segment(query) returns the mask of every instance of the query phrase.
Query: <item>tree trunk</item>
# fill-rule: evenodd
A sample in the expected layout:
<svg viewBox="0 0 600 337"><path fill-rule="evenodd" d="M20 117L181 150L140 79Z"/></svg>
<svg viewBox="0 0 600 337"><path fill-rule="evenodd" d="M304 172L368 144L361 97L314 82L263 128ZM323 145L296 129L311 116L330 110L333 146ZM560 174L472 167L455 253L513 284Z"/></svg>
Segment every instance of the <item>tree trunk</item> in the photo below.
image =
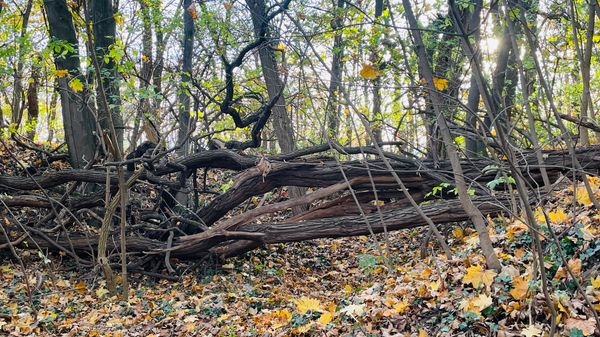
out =
<svg viewBox="0 0 600 337"><path fill-rule="evenodd" d="M373 122L372 130L374 137L377 143L381 143L383 140L382 132L383 124L382 107L381 84L381 79L376 77L373 81L372 93L373 97L372 116L372 124ZM374 20L375 18L374 28L376 32L384 29L378 24L383 13L384 7L385 7L384 0L375 0L375 7ZM378 67L379 60L379 55L376 48L380 47L376 45L372 46L373 50L370 56L370 61L374 66Z"/></svg>
<svg viewBox="0 0 600 337"><path fill-rule="evenodd" d="M54 136L55 129L56 113L58 98L58 83L55 84L55 89L52 93L50 104L47 111L47 126L48 130L47 141L48 143L52 143Z"/></svg>
<svg viewBox="0 0 600 337"><path fill-rule="evenodd" d="M99 124L106 133L109 128L108 118L112 118L117 138L119 148L123 151L123 137L124 125L120 109L121 107L121 102L119 90L119 77L114 58L109 55L110 47L115 48L114 44L116 40L116 23L114 17L117 9L113 7L113 2L108 0L90 0L91 15L93 22L94 42L92 45L95 51L100 67L102 82L102 86L106 92L106 96L110 111L106 111L102 108L103 104L99 101L102 95L97 92L96 99L97 103ZM96 90L100 90L98 85Z"/></svg>
<svg viewBox="0 0 600 337"><path fill-rule="evenodd" d="M28 121L26 131L27 129L26 137L33 141L36 133L36 130L39 113L38 94L39 80L39 76L38 69L32 69L31 79L27 91L27 115Z"/></svg>
<svg viewBox="0 0 600 337"><path fill-rule="evenodd" d="M246 0L250 11L256 38L265 37L265 42L257 47L261 64L263 76L266 84L269 99L276 97L284 88L284 84L279 76L279 72L273 49L273 43L269 31L269 24L266 11L265 0ZM280 148L283 153L289 153L296 149L296 144L294 138L294 132L292 122L286 110L287 105L283 94L282 93L272 110L272 123ZM290 187L288 191L290 198L298 197L304 194L305 190L295 187ZM301 205L294 208L294 213L297 214L305 210L306 206Z"/></svg>
<svg viewBox="0 0 600 337"><path fill-rule="evenodd" d="M478 114L480 101L480 93L477 85L476 74L472 71L470 81L470 86L468 94L467 105L468 109L466 119L467 127L472 128L475 133L478 134L479 118ZM475 45L480 46L481 36L481 24L480 20L481 14L481 8L483 4L483 0L476 0L474 4L474 9L469 21L469 31L473 31L473 36L475 43ZM475 158L479 157L485 153L485 146L480 138L474 137L466 137L465 141L467 157ZM481 59L481 52L478 52L474 57Z"/></svg>
<svg viewBox="0 0 600 337"><path fill-rule="evenodd" d="M70 163L75 168L81 168L94 158L96 146L96 139L94 135L96 129L93 115L86 103L86 90L77 93L69 84L75 81L84 82L84 77L81 72L79 60L78 42L71 15L66 0L43 0L46 11L51 38L70 44L74 48L61 56L62 50L55 51L55 64L57 70L67 70L69 75L58 79L58 88L61 98L61 107L66 140L69 152Z"/></svg>
<svg viewBox="0 0 600 337"><path fill-rule="evenodd" d="M344 45L342 29L344 14L343 16L344 5L346 0L337 0L337 5L334 11L335 16L331 24L332 27L335 31L332 52L332 57L331 76L328 93L328 98L326 106L326 119L327 123L326 127L328 136L336 141L338 140L338 136L340 120L340 114L339 93L342 83L341 84L343 73L343 55Z"/></svg>
<svg viewBox="0 0 600 337"><path fill-rule="evenodd" d="M33 0L28 0L24 11L22 15L21 31L20 36L21 39L18 48L18 56L17 63L14 74L13 94L11 106L11 122L15 130L18 129L21 122L23 111L23 96L24 98L22 81L24 64L23 59L25 52L25 36L27 32L28 23L32 8Z"/></svg>
<svg viewBox="0 0 600 337"><path fill-rule="evenodd" d="M193 0L184 0L183 5L184 9L183 14L183 21L184 29L182 50L183 48L183 61L181 75L181 84L179 98L179 106L178 123L179 127L178 136L178 144L183 144L179 151L179 153L183 156L187 154L189 147L189 143L186 139L190 125L190 95L189 90L192 71L193 44L194 30L194 21L191 14L196 10L192 1Z"/></svg>
<svg viewBox="0 0 600 337"><path fill-rule="evenodd" d="M141 94L137 111L137 117L134 121L134 128L132 133L129 152L133 151L136 145L142 131L145 133L147 140L157 144L159 140L157 131L154 124L156 120L148 96L150 86L152 79L152 75L154 64L153 60L152 31L152 19L149 6L144 0L139 1L142 21L143 31L142 35L141 68L138 88Z"/></svg>
<svg viewBox="0 0 600 337"><path fill-rule="evenodd" d="M147 123L153 126L157 139L157 143L160 138L160 134L158 133L160 117L160 107L162 100L162 75L164 67L164 61L165 41L160 12L161 8L161 1L157 0L155 5L151 9L151 15L154 19L153 21L156 38L155 46L156 54L155 61L153 65L152 76L152 81L154 92L157 93L152 101L150 118L154 118Z"/></svg>

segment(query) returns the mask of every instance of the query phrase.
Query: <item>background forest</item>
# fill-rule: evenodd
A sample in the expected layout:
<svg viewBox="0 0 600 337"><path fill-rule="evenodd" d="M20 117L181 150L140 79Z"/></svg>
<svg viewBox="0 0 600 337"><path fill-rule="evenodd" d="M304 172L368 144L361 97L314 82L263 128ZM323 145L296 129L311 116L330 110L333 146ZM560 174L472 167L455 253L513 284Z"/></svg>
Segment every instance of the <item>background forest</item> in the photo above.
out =
<svg viewBox="0 0 600 337"><path fill-rule="evenodd" d="M600 226L600 167L599 82L600 6L596 0L545 1L541 0L280 0L185 0L174 2L159 0L0 0L0 254L6 260L0 267L0 332L18 335L164 336L185 334L203 336L332 335L357 336L590 336L600 334Z"/></svg>

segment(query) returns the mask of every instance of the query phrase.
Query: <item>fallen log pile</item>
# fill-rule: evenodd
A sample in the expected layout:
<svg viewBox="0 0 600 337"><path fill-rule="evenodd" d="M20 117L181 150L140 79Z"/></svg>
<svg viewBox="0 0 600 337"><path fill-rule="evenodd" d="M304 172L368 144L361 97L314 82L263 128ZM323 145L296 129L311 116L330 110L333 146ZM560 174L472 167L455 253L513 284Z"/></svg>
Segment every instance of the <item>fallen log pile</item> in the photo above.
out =
<svg viewBox="0 0 600 337"><path fill-rule="evenodd" d="M322 146L285 155L263 157L246 155L227 150L206 151L149 168L140 174L132 195L156 195L142 200L130 199L126 245L128 255L141 257L136 265L158 258L167 262L169 258L197 259L216 254L223 258L237 255L265 244L362 235L426 225L425 221L407 201L380 159L339 161L326 157L305 157L327 149ZM106 164L86 170L71 170L49 171L34 175L24 172L0 175L0 205L9 235L0 238L0 249L6 249L13 245L62 251L82 264L92 265L98 242L98 225L106 211L104 187L108 184L112 195L116 194L118 180L112 166ZM443 183L452 183L452 171L448 162L434 162L387 153L387 159L427 216L437 225L468 220L458 200L439 200L434 198L423 204L433 188ZM479 159L464 162L465 175L476 195L473 200L484 215L505 212L509 209L509 194L493 192L485 185L503 175L506 165L502 160ZM233 184L224 192L207 187L205 178L202 190L197 186L202 180L201 176L190 185L188 177L199 168L205 173L212 169L238 171ZM300 186L312 188L312 192L298 199L277 202L250 208L247 200L280 189L285 186ZM185 190L188 194L210 192L201 208L179 210L164 206L164 194ZM552 181L564 174L571 174L572 158L566 151L545 151L545 167ZM540 169L532 152L522 152L517 164L532 190L541 183ZM577 149L576 156L586 172L596 174L600 168L600 146ZM312 205L307 212L277 222L257 220L266 214L285 211L299 204ZM118 261L120 238L116 230L109 233L108 247L112 261ZM373 148L341 148L346 153L374 153ZM385 203L375 202L375 193ZM237 209L234 216L225 217Z"/></svg>

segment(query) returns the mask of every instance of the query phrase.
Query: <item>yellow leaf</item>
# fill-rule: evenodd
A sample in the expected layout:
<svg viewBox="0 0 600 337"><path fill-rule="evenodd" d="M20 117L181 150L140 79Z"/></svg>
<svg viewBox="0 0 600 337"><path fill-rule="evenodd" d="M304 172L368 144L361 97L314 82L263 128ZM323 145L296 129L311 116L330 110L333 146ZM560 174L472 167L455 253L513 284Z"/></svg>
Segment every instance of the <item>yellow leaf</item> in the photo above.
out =
<svg viewBox="0 0 600 337"><path fill-rule="evenodd" d="M74 287L77 291L80 294L84 294L87 292L87 288L86 285L84 281L80 281L76 283Z"/></svg>
<svg viewBox="0 0 600 337"><path fill-rule="evenodd" d="M306 297L305 298L304 296L299 299L294 301L297 308L298 312L302 315L309 311L315 312L320 311L322 311L321 306L321 304L319 300Z"/></svg>
<svg viewBox="0 0 600 337"><path fill-rule="evenodd" d="M374 200L370 203L373 204L375 206L380 206L380 207L385 205L385 202L382 200Z"/></svg>
<svg viewBox="0 0 600 337"><path fill-rule="evenodd" d="M585 188L582 187L578 187L576 191L576 198L577 202L581 204L581 205L588 206L592 204L592 202Z"/></svg>
<svg viewBox="0 0 600 337"><path fill-rule="evenodd" d="M114 18L116 24L120 25L124 24L124 17L122 13L116 12L118 13L113 14L113 18Z"/></svg>
<svg viewBox="0 0 600 337"><path fill-rule="evenodd" d="M482 310L492 305L493 303L493 299L489 296L485 294L481 294L479 295L473 299L473 304Z"/></svg>
<svg viewBox="0 0 600 337"><path fill-rule="evenodd" d="M393 306L394 312L398 314L402 314L406 312L407 311L409 307L409 303L405 300L402 301L397 303Z"/></svg>
<svg viewBox="0 0 600 337"><path fill-rule="evenodd" d="M419 331L419 333L418 337L428 337L428 335L426 331L427 330L425 330L421 328Z"/></svg>
<svg viewBox="0 0 600 337"><path fill-rule="evenodd" d="M298 334L303 334L309 331L310 331L311 328L313 324L313 322L310 322L306 324L296 328L292 330L293 333Z"/></svg>
<svg viewBox="0 0 600 337"><path fill-rule="evenodd" d="M352 293L353 289L354 288L350 285L346 285L344 288L344 292L348 293Z"/></svg>
<svg viewBox="0 0 600 337"><path fill-rule="evenodd" d="M287 47L283 42L281 42L277 45L276 49L280 51L284 51L288 48Z"/></svg>
<svg viewBox="0 0 600 337"><path fill-rule="evenodd" d="M55 283L55 285L61 288L66 288L70 287L70 286L69 282L62 279L61 279Z"/></svg>
<svg viewBox="0 0 600 337"><path fill-rule="evenodd" d="M559 210L548 212L548 216L553 223L556 224L561 224L566 222L569 218L565 211L562 209L557 209Z"/></svg>
<svg viewBox="0 0 600 337"><path fill-rule="evenodd" d="M83 89L83 84L80 79L76 78L69 83L69 86L76 92L81 92Z"/></svg>
<svg viewBox="0 0 600 337"><path fill-rule="evenodd" d="M365 79L371 80L375 79L381 75L381 71L372 66L372 65L365 63L360 71L359 75Z"/></svg>
<svg viewBox="0 0 600 337"><path fill-rule="evenodd" d="M448 88L448 80L446 79L435 77L434 76L433 81L434 85L437 90L442 91Z"/></svg>
<svg viewBox="0 0 600 337"><path fill-rule="evenodd" d="M475 265L467 269L467 274L463 278L463 283L467 284L470 283L475 287L478 287L484 284L489 287L493 282L495 275L496 277L496 272L492 270L484 270L480 265Z"/></svg>
<svg viewBox="0 0 600 337"><path fill-rule="evenodd" d="M322 325L326 325L331 322L332 318L333 318L331 313L330 312L326 312L321 315L317 321L318 323Z"/></svg>
<svg viewBox="0 0 600 337"><path fill-rule="evenodd" d="M509 225L508 228L506 235L507 237L510 241L514 240L515 237L523 233L528 230L528 228L526 224L520 220L516 220L513 224Z"/></svg>
<svg viewBox="0 0 600 337"><path fill-rule="evenodd" d="M64 69L58 69L60 70L56 70L55 73L56 77L61 78L62 78L68 75L68 70Z"/></svg>
<svg viewBox="0 0 600 337"><path fill-rule="evenodd" d="M284 310L278 310L274 311L271 315L270 321L271 321L273 325L272 327L276 329L283 326L287 325L291 320L292 318L292 314L286 309L282 309Z"/></svg>
<svg viewBox="0 0 600 337"><path fill-rule="evenodd" d="M420 278L424 279L429 277L431 275L432 271L431 269L427 267L427 268L424 269L420 274Z"/></svg>
<svg viewBox="0 0 600 337"><path fill-rule="evenodd" d="M106 288L102 287L100 288L98 288L95 292L96 296L100 298L104 297L105 295L109 293L109 292Z"/></svg>
<svg viewBox="0 0 600 337"><path fill-rule="evenodd" d="M452 231L452 233L455 238L460 240L461 239L464 237L464 232L462 228L460 227L455 227Z"/></svg>
<svg viewBox="0 0 600 337"><path fill-rule="evenodd" d="M538 207L535 212L535 218L537 223L540 224L544 224L546 223L546 219L544 215L543 211L541 207Z"/></svg>
<svg viewBox="0 0 600 337"><path fill-rule="evenodd" d="M523 277L517 277L513 279L513 287L510 291L511 296L516 299L519 300L523 299L526 295L528 290L528 280L527 280Z"/></svg>
<svg viewBox="0 0 600 337"><path fill-rule="evenodd" d="M592 287L596 289L600 289L600 275L595 278L591 278L590 280Z"/></svg>
<svg viewBox="0 0 600 337"><path fill-rule="evenodd" d="M465 312L469 312L477 314L478 316L482 313L480 312L493 304L493 299L489 296L485 294L481 294L477 296L469 299L462 300L460 308Z"/></svg>

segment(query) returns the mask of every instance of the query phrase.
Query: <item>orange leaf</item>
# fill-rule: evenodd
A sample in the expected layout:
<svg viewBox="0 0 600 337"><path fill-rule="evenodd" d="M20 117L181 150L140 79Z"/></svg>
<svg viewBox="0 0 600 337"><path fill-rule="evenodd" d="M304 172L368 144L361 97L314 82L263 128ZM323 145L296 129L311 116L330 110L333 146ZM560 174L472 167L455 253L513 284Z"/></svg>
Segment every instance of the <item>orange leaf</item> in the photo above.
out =
<svg viewBox="0 0 600 337"><path fill-rule="evenodd" d="M191 4L187 9L188 13L189 13L192 20L196 20L199 17L196 9L195 4Z"/></svg>
<svg viewBox="0 0 600 337"><path fill-rule="evenodd" d="M375 79L381 75L381 71L378 69L369 64L364 63L360 71L359 75L365 79L371 80Z"/></svg>

